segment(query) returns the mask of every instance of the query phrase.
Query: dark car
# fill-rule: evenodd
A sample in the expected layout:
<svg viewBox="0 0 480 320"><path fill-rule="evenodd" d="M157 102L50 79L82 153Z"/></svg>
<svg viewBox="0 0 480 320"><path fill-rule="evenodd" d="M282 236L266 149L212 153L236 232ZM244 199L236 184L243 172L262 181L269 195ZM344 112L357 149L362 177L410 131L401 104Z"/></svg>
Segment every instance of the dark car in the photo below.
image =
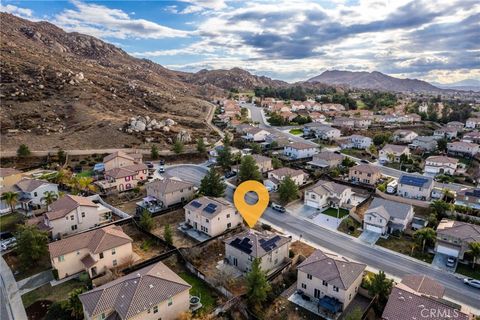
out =
<svg viewBox="0 0 480 320"><path fill-rule="evenodd" d="M236 173L232 171L228 172L226 172L224 176L225 176L226 179L233 177L237 174Z"/></svg>
<svg viewBox="0 0 480 320"><path fill-rule="evenodd" d="M13 232L0 232L0 240L5 240L13 237L15 236L11 233Z"/></svg>
<svg viewBox="0 0 480 320"><path fill-rule="evenodd" d="M159 162L159 164L163 166L164 164L165 166L165 162L162 158Z"/></svg>
<svg viewBox="0 0 480 320"><path fill-rule="evenodd" d="M360 160L361 163L369 164L369 161L368 161L364 159Z"/></svg>
<svg viewBox="0 0 480 320"><path fill-rule="evenodd" d="M151 162L147 162L145 163L149 169L153 169L154 168L154 164Z"/></svg>

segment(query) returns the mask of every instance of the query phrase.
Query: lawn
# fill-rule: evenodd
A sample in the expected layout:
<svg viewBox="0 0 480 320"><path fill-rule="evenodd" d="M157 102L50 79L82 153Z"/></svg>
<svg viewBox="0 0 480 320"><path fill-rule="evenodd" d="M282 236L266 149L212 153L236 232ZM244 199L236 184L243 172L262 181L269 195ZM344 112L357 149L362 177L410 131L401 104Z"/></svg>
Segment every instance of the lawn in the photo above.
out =
<svg viewBox="0 0 480 320"><path fill-rule="evenodd" d="M68 299L69 293L77 288L85 287L85 283L82 282L77 279L73 279L53 287L48 283L34 290L27 293L22 296L22 300L25 308L31 305L36 301L41 300L48 300L54 302L60 301Z"/></svg>
<svg viewBox="0 0 480 320"><path fill-rule="evenodd" d="M471 264L465 265L466 264L461 264L459 263L456 270L457 273L464 275L467 277L476 279L480 280L480 268L477 264L475 269L472 269L472 268Z"/></svg>
<svg viewBox="0 0 480 320"><path fill-rule="evenodd" d="M14 232L16 228L16 224L21 224L23 220L23 215L19 213L11 213L4 215L0 216L0 231L2 232L7 231Z"/></svg>
<svg viewBox="0 0 480 320"><path fill-rule="evenodd" d="M301 135L303 134L303 130L301 129L292 129L288 132L294 135Z"/></svg>
<svg viewBox="0 0 480 320"><path fill-rule="evenodd" d="M83 171L77 174L76 175L76 176L81 177L89 177L93 176L93 170L85 170L87 171Z"/></svg>
<svg viewBox="0 0 480 320"><path fill-rule="evenodd" d="M340 208L338 212L336 208L329 208L322 212L322 214L328 215L332 217L337 218L337 213L339 218L342 218L348 215L349 213L349 211L345 209Z"/></svg>
<svg viewBox="0 0 480 320"><path fill-rule="evenodd" d="M198 296L203 306L199 310L205 313L209 313L215 308L216 304L216 298L212 294L213 289L208 286L205 282L193 275L189 273L185 272L180 272L179 276L193 287L190 289L190 295Z"/></svg>
<svg viewBox="0 0 480 320"><path fill-rule="evenodd" d="M399 238L391 236L387 239L380 238L375 244L396 252L411 256L419 260L429 263L431 263L433 259L433 255L428 253L422 253L421 248L417 248L413 251L413 255L411 255L412 251L412 245L416 244L410 237L402 236Z"/></svg>

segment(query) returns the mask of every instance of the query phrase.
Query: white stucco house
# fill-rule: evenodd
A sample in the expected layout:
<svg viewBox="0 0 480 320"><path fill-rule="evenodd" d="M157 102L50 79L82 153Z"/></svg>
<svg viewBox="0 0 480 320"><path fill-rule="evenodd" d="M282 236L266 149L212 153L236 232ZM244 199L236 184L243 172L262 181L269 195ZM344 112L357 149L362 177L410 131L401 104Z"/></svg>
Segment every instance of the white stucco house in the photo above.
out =
<svg viewBox="0 0 480 320"><path fill-rule="evenodd" d="M290 144L285 146L284 149L283 154L289 158L294 159L301 159L313 157L315 154L319 153L319 150L317 146L312 144L309 144L301 142L294 142Z"/></svg>

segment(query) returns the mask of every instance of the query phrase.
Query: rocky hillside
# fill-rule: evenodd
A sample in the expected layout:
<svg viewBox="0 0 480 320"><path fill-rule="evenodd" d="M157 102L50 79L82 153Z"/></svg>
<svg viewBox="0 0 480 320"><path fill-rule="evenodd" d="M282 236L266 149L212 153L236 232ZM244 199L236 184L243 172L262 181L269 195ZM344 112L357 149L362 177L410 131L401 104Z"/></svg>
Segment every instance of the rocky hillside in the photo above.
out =
<svg viewBox="0 0 480 320"><path fill-rule="evenodd" d="M0 18L1 26L0 30L1 46L0 50L1 84L0 94L2 111L0 117L2 150L15 150L20 143L26 143L33 150L45 150L57 147L72 149L133 146L141 146L147 141L152 141L164 146L179 136L214 138L204 121L211 106L202 99L202 94L209 95L219 89L212 87L200 87L183 81L184 74L169 70L153 62L132 57L122 50L93 37L75 33L67 33L48 22L32 22L2 12ZM145 126L145 131L132 129L132 122L139 118L146 119L148 115L153 124Z"/></svg>
<svg viewBox="0 0 480 320"><path fill-rule="evenodd" d="M320 75L307 80L307 82L315 82L324 83L330 85L345 85L353 88L366 89L400 92L436 92L442 90L424 81L413 79L401 79L389 76L376 71L372 72L356 72L332 70L333 71L325 71Z"/></svg>
<svg viewBox="0 0 480 320"><path fill-rule="evenodd" d="M280 80L276 80L263 76L257 76L252 74L245 70L238 68L233 68L229 70L205 70L205 69L193 74L184 74L183 77L186 82L200 85L212 85L227 90L233 89L244 90L251 90L257 87L277 87L288 86L288 83Z"/></svg>

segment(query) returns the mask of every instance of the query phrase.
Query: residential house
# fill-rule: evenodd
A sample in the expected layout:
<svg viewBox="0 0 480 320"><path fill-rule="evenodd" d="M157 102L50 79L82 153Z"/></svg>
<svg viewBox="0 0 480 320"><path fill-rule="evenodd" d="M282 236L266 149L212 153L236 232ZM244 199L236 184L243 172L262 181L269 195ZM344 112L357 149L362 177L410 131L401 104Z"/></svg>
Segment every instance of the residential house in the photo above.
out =
<svg viewBox="0 0 480 320"><path fill-rule="evenodd" d="M322 114L318 112L311 112L309 115L312 120L313 123L322 123L326 121L326 117Z"/></svg>
<svg viewBox="0 0 480 320"><path fill-rule="evenodd" d="M386 144L379 152L379 159L380 163L396 162L400 162L402 155L405 156L409 157L410 155L410 151L408 147L403 145Z"/></svg>
<svg viewBox="0 0 480 320"><path fill-rule="evenodd" d="M182 180L171 178L166 178L164 179L157 179L145 185L147 194L147 196L156 199L157 204L158 204L162 207L169 207L181 203L185 203L193 199L196 191L194 184Z"/></svg>
<svg viewBox="0 0 480 320"><path fill-rule="evenodd" d="M307 135L313 134L315 137L324 140L334 140L340 137L342 132L338 129L334 128L331 126L319 123L309 123L304 126L304 134Z"/></svg>
<svg viewBox="0 0 480 320"><path fill-rule="evenodd" d="M435 252L454 257L463 260L465 252L469 251L469 243L474 242L480 242L480 226L464 222L446 219L442 219L437 228L437 236L435 246Z"/></svg>
<svg viewBox="0 0 480 320"><path fill-rule="evenodd" d="M382 234L391 233L395 231L404 231L409 223L412 221L414 215L414 211L411 205L376 197L371 203L366 211L365 210L363 221L363 229Z"/></svg>
<svg viewBox="0 0 480 320"><path fill-rule="evenodd" d="M333 126L339 127L354 128L355 122L353 118L343 117L335 117L335 118L333 122Z"/></svg>
<svg viewBox="0 0 480 320"><path fill-rule="evenodd" d="M225 240L225 258L228 264L232 265L241 271L246 273L251 271L251 266L254 259L259 259L261 269L268 274L280 267L289 259L289 249L291 237L270 233L265 231L261 233L251 229L247 231L236 235Z"/></svg>
<svg viewBox="0 0 480 320"><path fill-rule="evenodd" d="M479 144L480 142L480 131L476 130L475 131L471 131L464 134L461 141L466 142Z"/></svg>
<svg viewBox="0 0 480 320"><path fill-rule="evenodd" d="M422 121L420 120L422 120L420 115L413 113L409 113L411 114L408 114L403 117L404 121L400 121L400 122L417 123Z"/></svg>
<svg viewBox="0 0 480 320"><path fill-rule="evenodd" d="M93 198L70 195L65 195L54 202L49 206L48 210L43 216L31 219L29 223L38 225L40 229L49 230L53 239L58 239L68 235L84 231L111 220L111 210L100 204L92 201Z"/></svg>
<svg viewBox="0 0 480 320"><path fill-rule="evenodd" d="M446 124L447 127L450 127L455 129L459 132L462 132L464 129L465 124L461 122L457 121L451 121Z"/></svg>
<svg viewBox="0 0 480 320"><path fill-rule="evenodd" d="M445 290L441 284L423 275L408 275L393 287L382 315L382 320L394 320L417 319L429 318L432 319L446 319L473 320L474 316L461 306L453 302L444 299L443 294Z"/></svg>
<svg viewBox="0 0 480 320"><path fill-rule="evenodd" d="M411 143L418 135L417 133L411 130L401 129L397 129L399 130L394 131L393 136L393 142L398 143Z"/></svg>
<svg viewBox="0 0 480 320"><path fill-rule="evenodd" d="M461 206L463 206L480 210L480 188L468 188L470 189L462 190L458 191L455 200L455 204Z"/></svg>
<svg viewBox="0 0 480 320"><path fill-rule="evenodd" d="M352 195L352 191L350 187L337 183L323 180L319 180L315 185L309 187L305 190L304 203L306 205L314 208L321 209L329 207L343 207L346 205L350 204L350 200Z"/></svg>
<svg viewBox="0 0 480 320"><path fill-rule="evenodd" d="M107 171L117 168L128 167L137 164L142 163L142 154L138 153L132 153L128 154L122 151L118 151L104 157L103 161L106 172Z"/></svg>
<svg viewBox="0 0 480 320"><path fill-rule="evenodd" d="M352 135L350 136L345 137L338 139L337 140L337 141L342 149L365 149L369 148L372 144L372 139L369 137L364 136L360 135Z"/></svg>
<svg viewBox="0 0 480 320"><path fill-rule="evenodd" d="M265 141L267 136L270 135L270 132L266 130L258 128L259 127L251 127L249 128L244 130L245 134L243 137L245 140L255 142L263 142Z"/></svg>
<svg viewBox="0 0 480 320"><path fill-rule="evenodd" d="M315 301L319 307L325 309L330 314L336 314L345 310L355 297L360 287L366 267L367 265L351 261L335 254L327 253L317 249L297 267L297 289L305 294Z"/></svg>
<svg viewBox="0 0 480 320"><path fill-rule="evenodd" d="M367 129L371 126L372 122L371 117L361 117L357 118L354 118L354 127L358 129Z"/></svg>
<svg viewBox="0 0 480 320"><path fill-rule="evenodd" d="M148 166L142 163L130 165L127 166L119 167L105 171L104 176L105 179L94 183L105 193L116 192L122 192L131 190L137 187L138 183L147 180L148 174Z"/></svg>
<svg viewBox="0 0 480 320"><path fill-rule="evenodd" d="M263 182L267 189L274 191L278 190L280 184L286 177L290 177L294 181L297 186L301 186L306 182L307 176L305 172L301 170L288 168L287 166L282 168L276 169L272 171L268 172L268 178Z"/></svg>
<svg viewBox="0 0 480 320"><path fill-rule="evenodd" d="M439 128L434 131L434 137L436 137L440 139L444 138L450 140L456 138L458 134L458 130L456 128L452 127L444 126L446 127Z"/></svg>
<svg viewBox="0 0 480 320"><path fill-rule="evenodd" d="M258 168L261 173L265 173L269 171L273 170L272 159L268 157L262 155L256 154L251 155L251 156L254 160ZM240 165L235 165L231 167L233 172L238 172L240 167Z"/></svg>
<svg viewBox="0 0 480 320"><path fill-rule="evenodd" d="M433 136L417 136L412 142L409 146L411 148L416 150L420 150L424 151L429 152L435 151L437 148L437 138Z"/></svg>
<svg viewBox="0 0 480 320"><path fill-rule="evenodd" d="M33 209L37 209L45 205L44 197L47 192L52 192L58 196L58 185L47 181L27 178L24 178L19 181L12 187L16 190L19 195L18 200L22 209L29 211Z"/></svg>
<svg viewBox="0 0 480 320"><path fill-rule="evenodd" d="M426 200L430 199L434 184L432 178L424 176L417 174L411 174L403 173L398 180L397 191L397 195L402 197L415 199Z"/></svg>
<svg viewBox="0 0 480 320"><path fill-rule="evenodd" d="M79 298L83 306L84 315L86 320L108 319L137 320L156 320L160 319L165 320L174 320L179 318L183 314L188 312L190 307L190 292L191 286L162 262L158 262L133 272L79 295Z"/></svg>
<svg viewBox="0 0 480 320"><path fill-rule="evenodd" d="M468 129L479 129L480 127L480 118L470 118L466 120L465 128Z"/></svg>
<svg viewBox="0 0 480 320"><path fill-rule="evenodd" d="M224 232L241 224L243 220L242 217L231 203L222 198L213 198L204 196L193 200L184 207L185 213L185 222L196 230L200 231L212 237L216 236Z"/></svg>
<svg viewBox="0 0 480 320"><path fill-rule="evenodd" d="M133 261L132 240L127 234L125 234L120 226L111 225L106 227L93 230L78 234L53 242L48 245L52 267L56 270L59 280L84 271L88 273L91 278L103 274L106 270L121 266Z"/></svg>
<svg viewBox="0 0 480 320"><path fill-rule="evenodd" d="M288 157L292 159L301 159L310 158L312 157L319 152L319 150L317 146L312 144L301 142L294 142L284 147L284 149L283 154Z"/></svg>
<svg viewBox="0 0 480 320"><path fill-rule="evenodd" d="M447 143L447 150L448 154L460 156L470 157L474 157L480 150L480 148L478 144L466 142L458 141L454 141L456 142Z"/></svg>
<svg viewBox="0 0 480 320"><path fill-rule="evenodd" d="M14 185L19 181L22 179L22 172L16 169L12 168L0 168L0 188L9 187L13 186Z"/></svg>
<svg viewBox="0 0 480 320"><path fill-rule="evenodd" d="M321 168L319 169L330 168L335 167L341 164L345 156L341 154L339 154L332 152L326 151L322 151L319 153L314 155L312 161L308 162L307 164L311 166L313 168Z"/></svg>
<svg viewBox="0 0 480 320"><path fill-rule="evenodd" d="M349 168L349 180L353 182L371 185L376 185L381 178L382 178L382 174L379 168L375 166L366 164L359 164Z"/></svg>
<svg viewBox="0 0 480 320"><path fill-rule="evenodd" d="M425 166L424 170L426 174L434 176L438 174L446 174L453 175L457 169L459 160L454 158L443 156L429 156L425 161Z"/></svg>

